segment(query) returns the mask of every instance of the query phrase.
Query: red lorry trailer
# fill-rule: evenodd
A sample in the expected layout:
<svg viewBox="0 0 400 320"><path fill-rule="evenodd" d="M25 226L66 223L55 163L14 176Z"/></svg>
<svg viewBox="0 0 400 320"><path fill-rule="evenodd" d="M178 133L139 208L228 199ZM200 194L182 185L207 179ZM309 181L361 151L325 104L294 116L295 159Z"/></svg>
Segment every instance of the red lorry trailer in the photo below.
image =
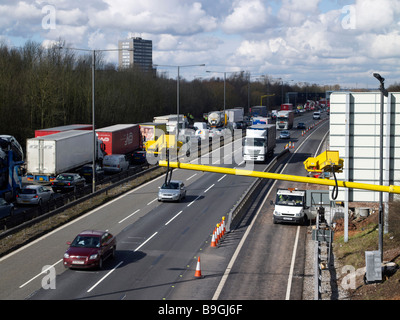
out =
<svg viewBox="0 0 400 320"><path fill-rule="evenodd" d="M92 130L92 125L86 124L71 124L73 125L68 125L55 127L35 130L35 138L38 137L62 132L72 130Z"/></svg>
<svg viewBox="0 0 400 320"><path fill-rule="evenodd" d="M295 110L293 108L293 104L289 103L285 103L287 104L281 104L281 111L291 111Z"/></svg>
<svg viewBox="0 0 400 320"><path fill-rule="evenodd" d="M99 139L103 141L105 148L104 150L107 155L116 154L123 154L127 156L128 160L132 161L131 160L135 151L139 150L142 146L140 128L138 124L119 124L106 127L95 130Z"/></svg>

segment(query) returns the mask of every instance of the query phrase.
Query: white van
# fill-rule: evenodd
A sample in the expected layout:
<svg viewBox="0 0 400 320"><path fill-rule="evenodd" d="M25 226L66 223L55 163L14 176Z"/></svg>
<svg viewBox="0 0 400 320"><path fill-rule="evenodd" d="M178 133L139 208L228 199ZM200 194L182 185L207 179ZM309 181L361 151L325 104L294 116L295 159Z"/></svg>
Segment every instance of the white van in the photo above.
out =
<svg viewBox="0 0 400 320"><path fill-rule="evenodd" d="M125 155L119 154L114 154L112 155L106 155L103 160L103 168L105 172L120 172L129 168L129 161L127 160Z"/></svg>
<svg viewBox="0 0 400 320"><path fill-rule="evenodd" d="M318 120L321 119L321 113L319 112L314 112L313 114L313 118L314 120Z"/></svg>
<svg viewBox="0 0 400 320"><path fill-rule="evenodd" d="M193 126L195 129L196 130L207 129L207 123L205 122L195 122Z"/></svg>

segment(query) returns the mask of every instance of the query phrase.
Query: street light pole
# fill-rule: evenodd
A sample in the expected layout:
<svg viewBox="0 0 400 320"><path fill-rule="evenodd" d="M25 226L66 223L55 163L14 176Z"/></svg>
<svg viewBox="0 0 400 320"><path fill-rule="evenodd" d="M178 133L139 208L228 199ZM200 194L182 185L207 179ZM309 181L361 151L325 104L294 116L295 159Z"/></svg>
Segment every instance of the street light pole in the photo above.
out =
<svg viewBox="0 0 400 320"><path fill-rule="evenodd" d="M96 183L96 177L95 179L96 173L96 158L97 140L95 128L95 78L96 56L96 52L94 49L92 52L92 125L93 139L93 143L92 174L92 193L96 192L95 191Z"/></svg>
<svg viewBox="0 0 400 320"><path fill-rule="evenodd" d="M224 116L225 118L226 102L226 74L229 73L234 73L239 72L241 73L245 71L229 71L231 72L227 71L222 72L216 71L209 71L209 70L205 72L210 73L223 73L224 75L224 99L223 106L224 112Z"/></svg>
<svg viewBox="0 0 400 320"><path fill-rule="evenodd" d="M133 49L104 49L96 50L92 49L72 48L65 48L60 45L59 49L69 49L73 50L91 52L92 54L92 123L93 141L92 174L92 193L96 192L95 191L96 183L96 161L97 143L97 139L95 125L95 79L96 57L96 51L120 51L122 50L133 51Z"/></svg>
<svg viewBox="0 0 400 320"><path fill-rule="evenodd" d="M180 68L189 67L205 66L205 64L191 65L166 65L154 64L153 67L172 67L177 68L177 116L176 135L176 141L178 140L179 130L179 122L180 102Z"/></svg>
<svg viewBox="0 0 400 320"><path fill-rule="evenodd" d="M379 183L381 186L383 183L383 120L384 116L383 114L384 100L384 96L388 97L388 93L384 86L385 79L381 77L379 73L373 73L373 75L380 83L380 90L381 94L380 99L380 149L379 170L380 174ZM381 257L381 262L383 262L383 194L381 190L379 193L379 249Z"/></svg>

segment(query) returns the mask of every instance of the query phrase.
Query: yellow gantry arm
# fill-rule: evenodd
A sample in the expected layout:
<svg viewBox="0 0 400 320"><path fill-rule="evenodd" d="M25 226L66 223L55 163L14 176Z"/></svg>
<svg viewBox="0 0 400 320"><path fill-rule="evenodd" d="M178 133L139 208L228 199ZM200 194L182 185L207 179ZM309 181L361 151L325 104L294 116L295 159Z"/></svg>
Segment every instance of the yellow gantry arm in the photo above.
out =
<svg viewBox="0 0 400 320"><path fill-rule="evenodd" d="M199 171L245 176L288 181L307 183L330 186L334 187L336 184L334 180L322 179L300 176L281 174L238 169L219 167L202 165L174 162L170 162L169 165L172 168L176 168ZM393 193L400 194L400 186L385 186L361 183L341 181L337 181L338 188L339 187L368 190L373 191ZM159 161L159 166L167 167L167 161Z"/></svg>

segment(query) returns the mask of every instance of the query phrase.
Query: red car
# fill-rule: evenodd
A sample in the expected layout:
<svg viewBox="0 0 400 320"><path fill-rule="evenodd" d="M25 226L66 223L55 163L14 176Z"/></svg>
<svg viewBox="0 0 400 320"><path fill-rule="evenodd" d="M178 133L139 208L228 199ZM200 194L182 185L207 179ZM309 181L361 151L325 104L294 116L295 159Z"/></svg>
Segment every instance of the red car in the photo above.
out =
<svg viewBox="0 0 400 320"><path fill-rule="evenodd" d="M76 237L72 242L66 242L70 246L64 255L63 260L64 267L69 268L92 268L97 267L101 269L103 266L103 261L109 257L114 257L116 248L116 239L113 235L106 231L92 230L85 230L76 236Z"/></svg>

